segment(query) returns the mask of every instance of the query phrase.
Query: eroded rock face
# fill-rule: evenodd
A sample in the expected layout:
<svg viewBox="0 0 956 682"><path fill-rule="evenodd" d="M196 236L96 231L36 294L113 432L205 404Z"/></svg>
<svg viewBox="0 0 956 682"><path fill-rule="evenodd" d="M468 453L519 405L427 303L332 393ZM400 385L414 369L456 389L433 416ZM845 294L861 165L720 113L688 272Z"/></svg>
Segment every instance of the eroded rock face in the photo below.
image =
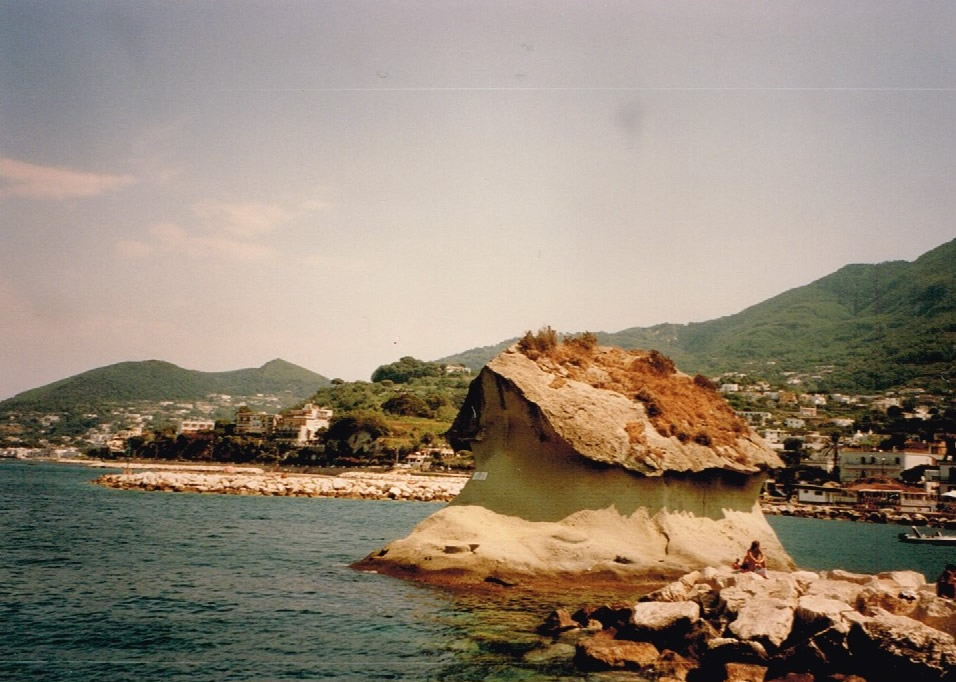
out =
<svg viewBox="0 0 956 682"><path fill-rule="evenodd" d="M626 351L578 343L561 345L547 353L527 353L515 347L496 357L477 377L449 435L456 447L473 450L477 471L454 501L418 526L411 535L360 562L357 567L424 577L439 573L507 577L596 575L672 577L704 565L728 565L742 556L752 540L760 540L771 568L790 569L794 566L756 504L768 468L782 466L778 457L730 408L709 382L678 373L668 359L654 352ZM472 551L447 553L445 546L476 546Z"/></svg>

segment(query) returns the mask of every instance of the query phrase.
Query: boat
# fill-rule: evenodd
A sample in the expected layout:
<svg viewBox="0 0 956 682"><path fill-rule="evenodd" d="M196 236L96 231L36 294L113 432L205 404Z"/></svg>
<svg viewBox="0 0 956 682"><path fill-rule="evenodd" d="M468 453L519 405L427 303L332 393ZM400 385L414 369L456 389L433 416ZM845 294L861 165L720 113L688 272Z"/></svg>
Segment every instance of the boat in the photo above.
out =
<svg viewBox="0 0 956 682"><path fill-rule="evenodd" d="M907 543L950 546L956 545L956 535L943 535L941 531L937 531L932 534L922 533L915 527L911 527L912 533L900 533L898 536L899 541Z"/></svg>

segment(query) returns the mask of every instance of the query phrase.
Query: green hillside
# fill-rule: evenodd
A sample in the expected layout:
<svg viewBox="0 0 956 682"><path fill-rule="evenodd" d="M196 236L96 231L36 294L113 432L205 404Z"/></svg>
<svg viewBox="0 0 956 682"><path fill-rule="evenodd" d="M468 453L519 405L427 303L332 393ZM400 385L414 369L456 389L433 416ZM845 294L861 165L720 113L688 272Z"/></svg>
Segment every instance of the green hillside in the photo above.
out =
<svg viewBox="0 0 956 682"><path fill-rule="evenodd" d="M254 395L258 393L277 393L290 392L296 399L303 399L311 395L319 388L330 384L326 377L277 358L260 367L223 372L205 372L184 369L170 363L160 361L124 362L92 370L37 388L26 391L0 403L0 414L20 410L51 412L97 411L102 405L140 401L183 400L198 400L212 393L235 395Z"/></svg>
<svg viewBox="0 0 956 682"><path fill-rule="evenodd" d="M731 370L761 375L771 371L815 372L825 367L824 382L833 390L873 391L915 383L930 389L951 389L956 349L956 238L911 262L895 261L872 265L849 265L810 284L783 293L733 315L701 323L660 325L632 328L613 333L597 333L600 343L628 348L656 349L671 357L684 372L712 374ZM491 346L440 359L448 363L459 362L476 369L493 357L501 346Z"/></svg>

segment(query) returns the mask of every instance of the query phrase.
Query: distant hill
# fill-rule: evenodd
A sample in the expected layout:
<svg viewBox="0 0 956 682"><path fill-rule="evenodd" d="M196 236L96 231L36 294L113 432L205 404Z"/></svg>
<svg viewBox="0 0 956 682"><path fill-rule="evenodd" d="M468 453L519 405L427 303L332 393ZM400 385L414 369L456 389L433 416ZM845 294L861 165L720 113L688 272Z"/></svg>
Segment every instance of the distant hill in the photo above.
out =
<svg viewBox="0 0 956 682"><path fill-rule="evenodd" d="M138 362L124 362L92 370L37 388L23 392L0 403L0 414L20 410L39 412L57 412L94 411L105 404L139 401L184 400L198 400L212 393L235 395L254 395L258 393L291 393L296 399L304 399L330 383L326 377L280 359L275 359L260 367L222 372L205 372L184 369L170 363L154 360Z"/></svg>
<svg viewBox="0 0 956 682"><path fill-rule="evenodd" d="M793 289L732 315L700 323L658 325L597 334L600 343L625 348L656 349L669 356L684 372L712 374L730 370L762 375L771 367L779 371L824 372L824 383L833 390L874 391L911 384L952 390L956 356L956 238L910 262L895 261L872 265L850 265L805 286ZM459 363L478 369L514 340L439 359L446 363Z"/></svg>

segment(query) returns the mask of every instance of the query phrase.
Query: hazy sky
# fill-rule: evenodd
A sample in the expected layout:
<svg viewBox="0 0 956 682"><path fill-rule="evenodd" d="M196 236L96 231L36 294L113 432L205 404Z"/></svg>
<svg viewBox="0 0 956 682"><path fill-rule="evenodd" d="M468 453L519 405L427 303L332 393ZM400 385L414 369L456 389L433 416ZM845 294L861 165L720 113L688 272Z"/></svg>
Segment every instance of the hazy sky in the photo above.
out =
<svg viewBox="0 0 956 682"><path fill-rule="evenodd" d="M564 331L615 331L634 326L701 321L727 315L851 264L913 259L956 236L956 3L828 0L603 2L282 0L154 1L0 0L0 398L93 368L126 360L160 359L204 372L252 367L278 356L333 378L366 379L377 366L410 354L426 361L550 325Z"/></svg>

